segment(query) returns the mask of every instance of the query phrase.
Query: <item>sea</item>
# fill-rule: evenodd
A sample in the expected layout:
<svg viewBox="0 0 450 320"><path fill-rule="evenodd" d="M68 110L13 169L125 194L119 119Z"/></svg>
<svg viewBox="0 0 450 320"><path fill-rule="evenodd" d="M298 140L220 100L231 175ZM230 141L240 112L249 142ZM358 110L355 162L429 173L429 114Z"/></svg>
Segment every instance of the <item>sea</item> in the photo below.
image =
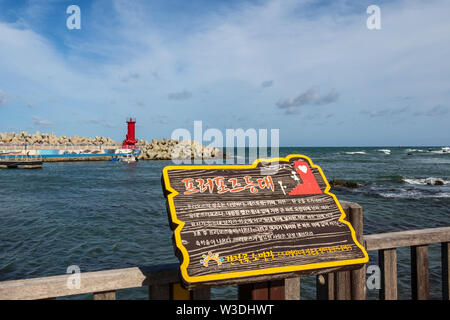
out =
<svg viewBox="0 0 450 320"><path fill-rule="evenodd" d="M43 168L34 170L16 169L0 169L0 281L22 279L66 274L69 266L77 265L82 272L173 263L178 263L172 244L172 232L169 227L165 204L161 186L161 174L164 167L173 163L169 161L141 161L131 164L107 161L44 163ZM450 153L441 147L422 147L284 147L279 150L279 155L300 154L310 157L314 163L320 166L328 180L337 179L359 183L360 188L335 187L331 189L338 199L359 203L364 209L364 234L450 226ZM398 253L398 299L411 299L410 270L410 248L399 248ZM438 243L429 246L430 299L441 299L441 284L440 247ZM301 299L316 299L315 276L301 278ZM149 290L145 288L118 290L117 299L147 299ZM237 299L237 290L235 286L212 288L212 299ZM372 286L367 291L367 299L377 299L378 290ZM368 266L378 264L377 252L371 252ZM91 299L92 295L70 296L64 299ZM436 180L442 181L442 185L433 185Z"/></svg>

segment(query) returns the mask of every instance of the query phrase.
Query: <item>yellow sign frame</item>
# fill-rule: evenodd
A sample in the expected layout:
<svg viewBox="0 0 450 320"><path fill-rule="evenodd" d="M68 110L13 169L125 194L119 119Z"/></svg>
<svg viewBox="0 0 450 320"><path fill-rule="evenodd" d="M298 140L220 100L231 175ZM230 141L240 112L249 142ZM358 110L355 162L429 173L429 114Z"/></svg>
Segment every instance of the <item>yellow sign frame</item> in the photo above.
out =
<svg viewBox="0 0 450 320"><path fill-rule="evenodd" d="M313 163L311 159L305 155L295 154L291 154L284 158L258 159L251 165L188 165L166 166L163 170L164 188L171 193L167 195L167 199L169 206L171 219L177 226L174 231L175 244L182 254L183 261L180 267L181 275L186 282L195 283L231 279L243 277L267 275L274 274L325 268L367 263L369 259L368 255L364 247L357 241L355 232L350 222L344 220L346 215L335 195L329 192L330 186L321 168ZM168 171L173 170L182 170L221 169L249 169L256 168L260 162L278 162L285 161L289 162L289 159L299 157L306 159L311 167L318 169L326 185L324 193L331 196L337 205L341 214L338 220L348 226L351 232L352 239L357 246L362 250L365 258L351 259L338 261L314 263L310 264L281 267L274 267L265 269L231 272L217 274L197 276L190 276L187 271L190 262L187 250L183 245L181 241L181 231L186 223L178 219L173 200L179 193L170 186Z"/></svg>

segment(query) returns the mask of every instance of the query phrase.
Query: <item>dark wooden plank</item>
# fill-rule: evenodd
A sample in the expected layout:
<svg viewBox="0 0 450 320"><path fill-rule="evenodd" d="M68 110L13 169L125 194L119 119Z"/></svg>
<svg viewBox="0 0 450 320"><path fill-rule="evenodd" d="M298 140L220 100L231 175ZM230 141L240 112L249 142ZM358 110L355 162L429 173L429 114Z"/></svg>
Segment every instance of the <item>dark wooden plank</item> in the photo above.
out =
<svg viewBox="0 0 450 320"><path fill-rule="evenodd" d="M252 295L252 300L268 300L269 298L269 282L258 282L260 283L255 283L253 284Z"/></svg>
<svg viewBox="0 0 450 320"><path fill-rule="evenodd" d="M446 243L441 243L441 256L442 278L442 296L443 300L449 300L450 298L450 275L449 271L450 259L450 243L448 242L444 242Z"/></svg>
<svg viewBox="0 0 450 320"><path fill-rule="evenodd" d="M253 283L242 284L238 286L238 300L268 300L269 298L269 283L270 282L266 281L265 282L261 282Z"/></svg>
<svg viewBox="0 0 450 320"><path fill-rule="evenodd" d="M116 298L116 292L114 291L108 291L104 292L99 292L93 293L93 300L115 300Z"/></svg>
<svg viewBox="0 0 450 320"><path fill-rule="evenodd" d="M381 274L381 281L380 300L397 300L397 258L396 249L387 249L379 251L379 263Z"/></svg>
<svg viewBox="0 0 450 320"><path fill-rule="evenodd" d="M427 244L422 246L415 246L411 247L411 280L412 300L429 300L429 281L428 258L428 248Z"/></svg>
<svg viewBox="0 0 450 320"><path fill-rule="evenodd" d="M367 250L378 250L402 247L416 246L425 245L433 243L450 242L450 227L441 227L439 228L431 228L425 229L394 232L376 234L364 235L364 241Z"/></svg>
<svg viewBox="0 0 450 320"><path fill-rule="evenodd" d="M169 300L190 300L191 297L190 292L190 291L182 287L180 283L172 283L171 286L171 299Z"/></svg>
<svg viewBox="0 0 450 320"><path fill-rule="evenodd" d="M191 300L210 300L211 289L208 287L204 287L206 288L198 288L194 290L192 290L190 296Z"/></svg>
<svg viewBox="0 0 450 320"><path fill-rule="evenodd" d="M161 284L153 285L149 286L149 299L152 300L170 300L170 284L168 283L166 284Z"/></svg>
<svg viewBox="0 0 450 320"><path fill-rule="evenodd" d="M268 281L253 283L242 284L238 285L238 299L241 300L300 300L300 277L293 278L281 279L273 281Z"/></svg>
<svg viewBox="0 0 450 320"><path fill-rule="evenodd" d="M247 284L242 284L238 285L238 300L252 300L252 296L253 284L251 283L245 283Z"/></svg>
<svg viewBox="0 0 450 320"><path fill-rule="evenodd" d="M269 284L269 300L285 300L285 281L283 280L276 280L274 281L270 281Z"/></svg>

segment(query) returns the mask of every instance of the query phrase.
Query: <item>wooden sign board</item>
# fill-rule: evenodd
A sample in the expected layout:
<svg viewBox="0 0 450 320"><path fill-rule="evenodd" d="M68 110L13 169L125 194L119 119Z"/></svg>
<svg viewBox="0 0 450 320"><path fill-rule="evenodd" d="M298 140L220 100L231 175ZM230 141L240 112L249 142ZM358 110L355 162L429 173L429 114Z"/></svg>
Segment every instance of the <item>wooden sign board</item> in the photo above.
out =
<svg viewBox="0 0 450 320"><path fill-rule="evenodd" d="M180 271L183 285L187 288L203 285L235 284L255 279L249 278L268 279L274 276L312 274L318 269L338 270L368 262L368 255L364 248L357 240L351 224L344 220L345 214L335 195L329 192L330 187L321 169L304 155L290 155L285 158L259 159L251 165L208 165L168 166L163 169L162 183L166 198L170 224L173 231L175 252L181 261Z"/></svg>

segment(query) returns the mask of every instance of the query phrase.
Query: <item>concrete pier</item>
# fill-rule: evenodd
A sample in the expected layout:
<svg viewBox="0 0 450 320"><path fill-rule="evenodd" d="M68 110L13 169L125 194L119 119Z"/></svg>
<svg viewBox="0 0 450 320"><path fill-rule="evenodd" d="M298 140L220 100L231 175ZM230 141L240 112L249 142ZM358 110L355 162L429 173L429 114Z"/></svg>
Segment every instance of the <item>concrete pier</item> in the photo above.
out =
<svg viewBox="0 0 450 320"><path fill-rule="evenodd" d="M41 157L33 157L11 156L3 156L5 157L0 157L0 168L8 169L13 168L18 168L20 167L26 169L37 169L42 168L42 162L43 162Z"/></svg>

